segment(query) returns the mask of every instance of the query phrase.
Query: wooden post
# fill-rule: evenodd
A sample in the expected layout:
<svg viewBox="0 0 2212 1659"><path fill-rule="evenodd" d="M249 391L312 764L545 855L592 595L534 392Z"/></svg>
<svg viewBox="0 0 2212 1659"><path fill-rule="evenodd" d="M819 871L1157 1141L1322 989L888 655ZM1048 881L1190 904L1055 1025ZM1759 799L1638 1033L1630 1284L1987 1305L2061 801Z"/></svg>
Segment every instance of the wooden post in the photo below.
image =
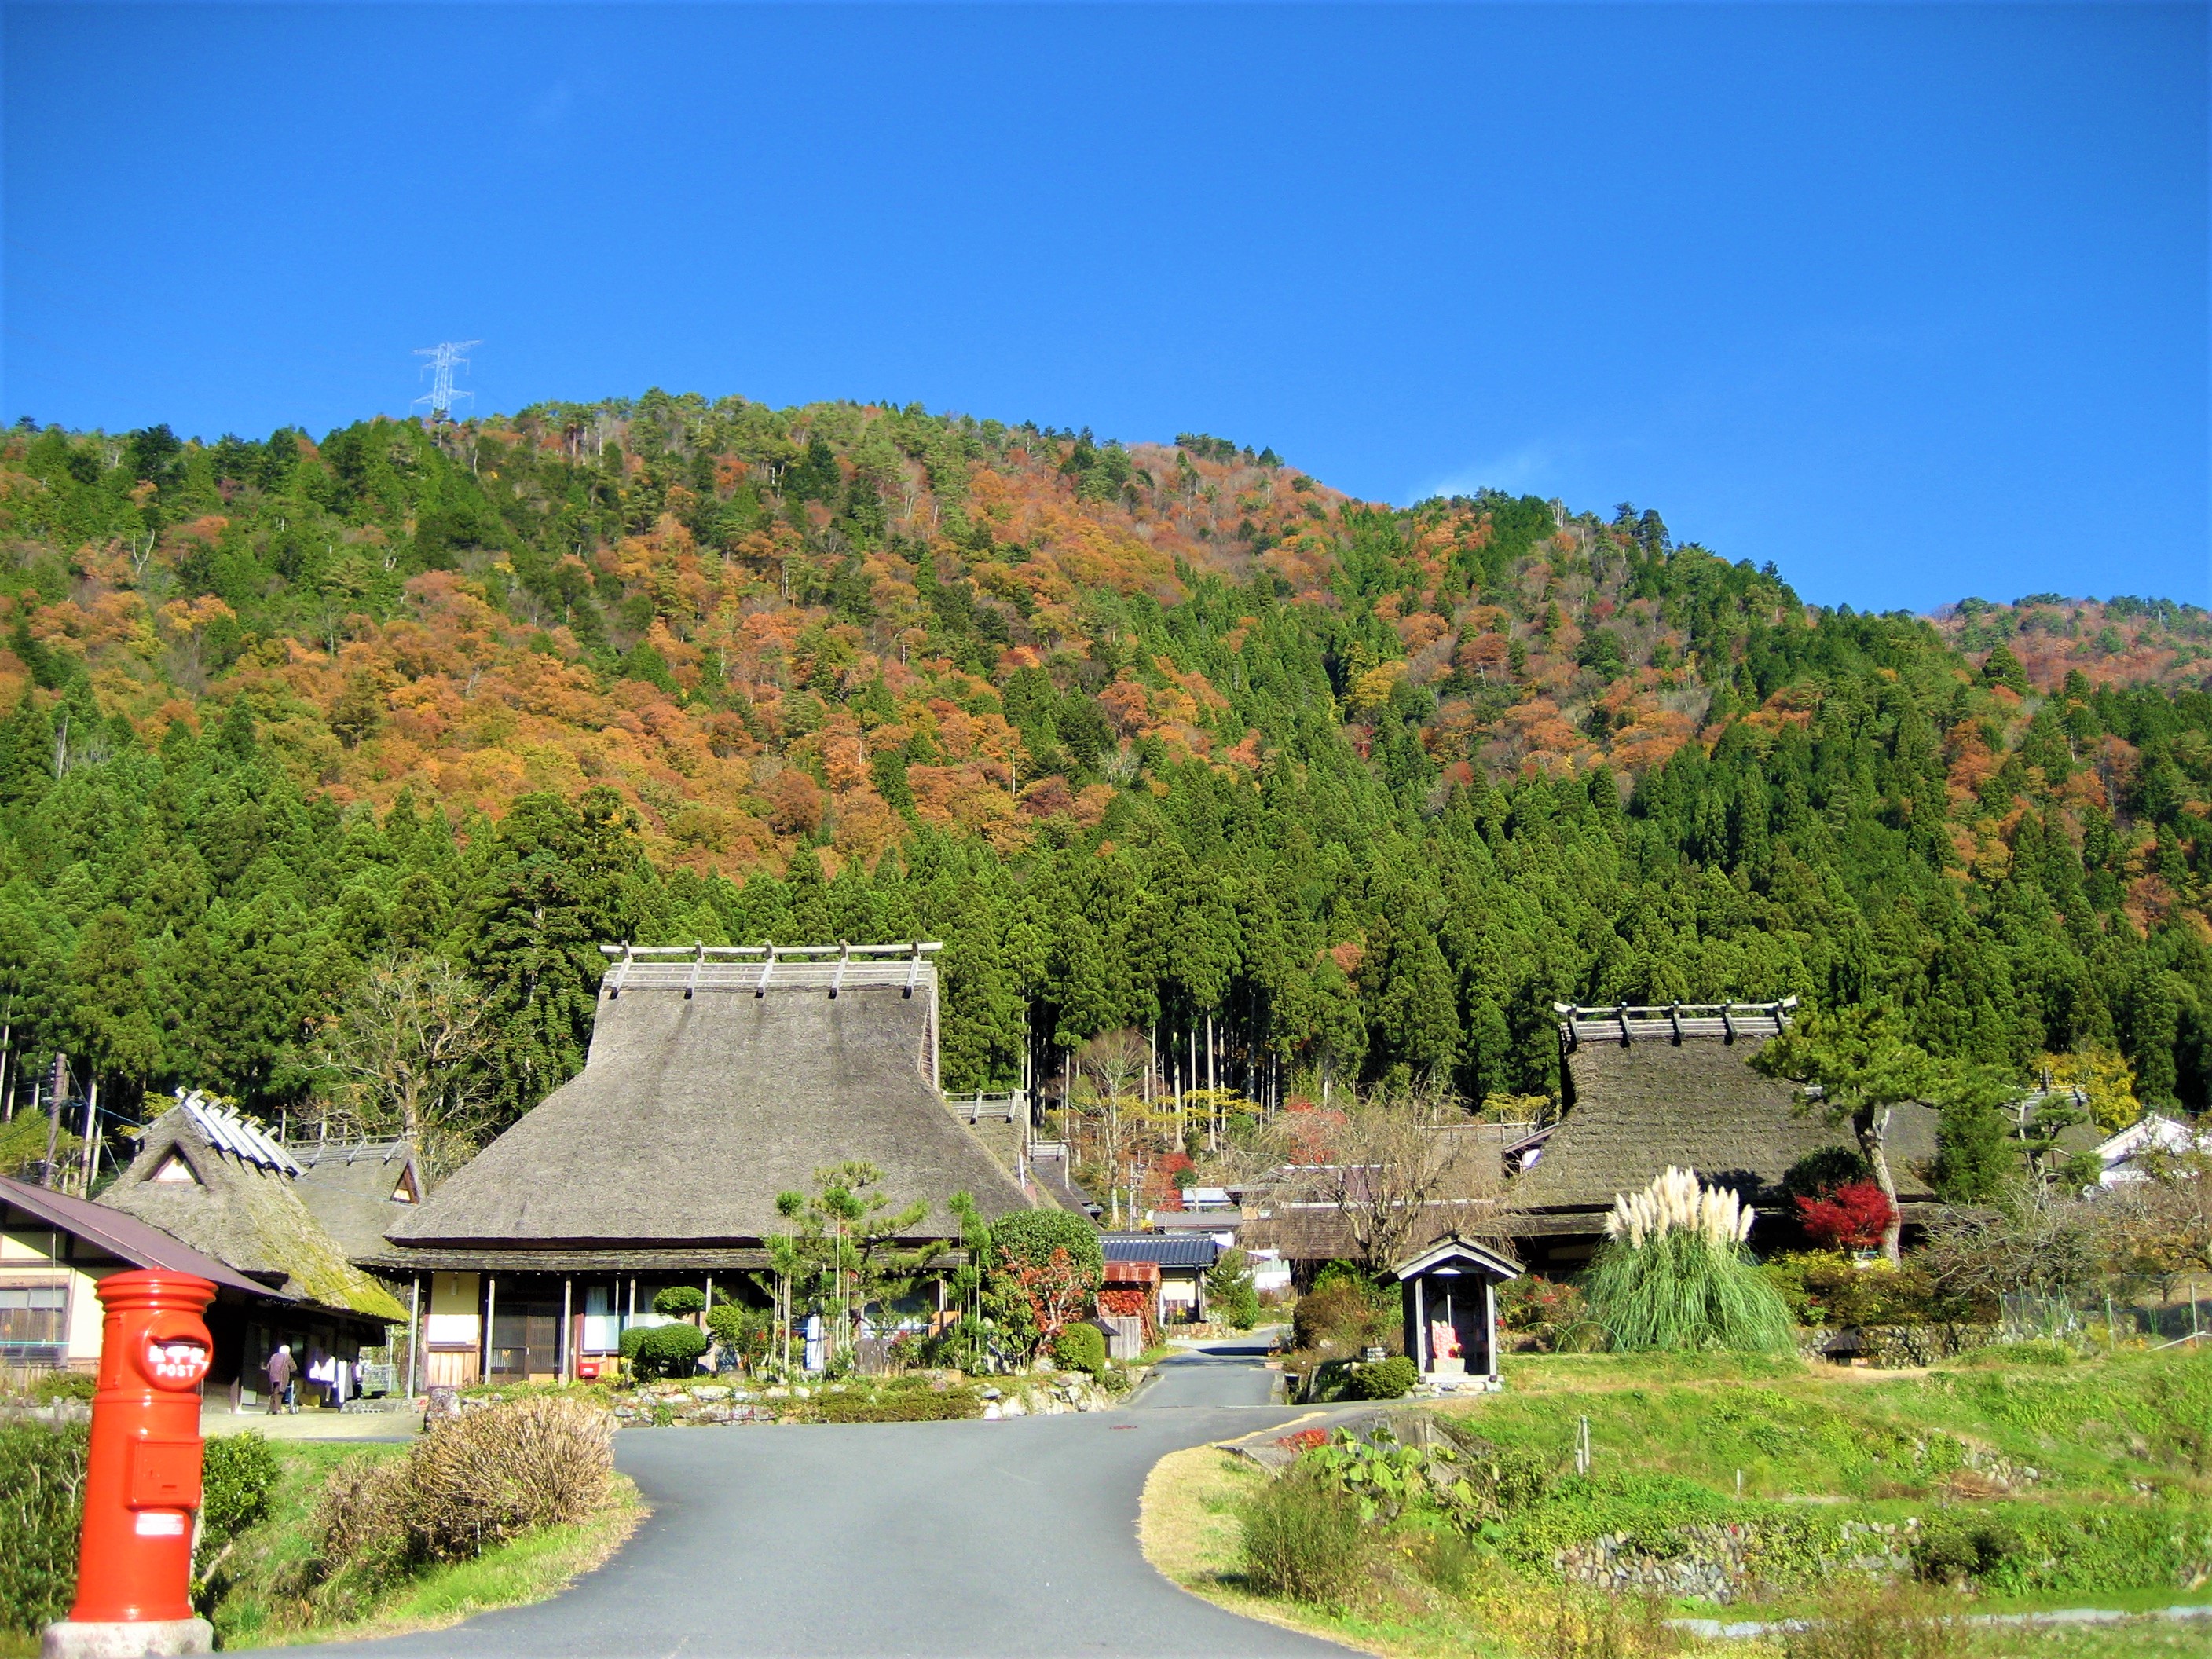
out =
<svg viewBox="0 0 2212 1659"><path fill-rule="evenodd" d="M495 1278L488 1273L485 1276L485 1290L483 1326L481 1340L482 1354L479 1382L488 1384L490 1381L490 1358L492 1348L494 1319L495 1316Z"/></svg>
<svg viewBox="0 0 2212 1659"><path fill-rule="evenodd" d="M416 1393L419 1371L420 1334L421 1276L419 1272L410 1275L410 1327L406 1397L411 1400Z"/></svg>
<svg viewBox="0 0 2212 1659"><path fill-rule="evenodd" d="M574 1343L572 1331L573 1310L573 1277L564 1275L562 1311L559 1340L557 1345L558 1360L557 1370L561 1381L565 1383L572 1379L574 1368L572 1363Z"/></svg>
<svg viewBox="0 0 2212 1659"><path fill-rule="evenodd" d="M1417 1274L1413 1280L1414 1294L1414 1358L1418 1372L1425 1375L1430 1370L1429 1335L1425 1300L1425 1278Z"/></svg>

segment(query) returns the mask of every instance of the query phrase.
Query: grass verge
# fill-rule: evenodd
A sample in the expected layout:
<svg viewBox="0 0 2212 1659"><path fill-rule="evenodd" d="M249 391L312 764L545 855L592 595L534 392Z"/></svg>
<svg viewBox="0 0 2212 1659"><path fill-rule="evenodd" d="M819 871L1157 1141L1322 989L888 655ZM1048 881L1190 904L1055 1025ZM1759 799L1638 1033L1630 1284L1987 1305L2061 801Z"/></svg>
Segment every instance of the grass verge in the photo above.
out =
<svg viewBox="0 0 2212 1659"><path fill-rule="evenodd" d="M632 1482L617 1475L606 1506L586 1522L532 1532L470 1561L434 1566L383 1589L365 1604L339 1610L320 1606L301 1592L315 1543L312 1519L321 1489L335 1465L352 1456L402 1456L406 1446L305 1443L277 1447L283 1471L267 1518L245 1536L212 1576L217 1644L225 1649L278 1646L441 1629L481 1613L546 1600L612 1556L647 1513Z"/></svg>

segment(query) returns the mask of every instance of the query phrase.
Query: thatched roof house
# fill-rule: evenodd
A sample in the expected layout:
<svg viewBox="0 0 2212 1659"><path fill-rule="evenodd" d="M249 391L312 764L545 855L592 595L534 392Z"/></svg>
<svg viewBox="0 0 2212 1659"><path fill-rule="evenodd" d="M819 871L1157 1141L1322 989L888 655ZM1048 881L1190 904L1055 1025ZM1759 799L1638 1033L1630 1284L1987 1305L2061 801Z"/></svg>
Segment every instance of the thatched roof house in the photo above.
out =
<svg viewBox="0 0 2212 1659"><path fill-rule="evenodd" d="M1795 1000L1778 1003L1596 1008L1559 1006L1566 1109L1561 1122L1521 1155L1521 1172L1510 1182L1503 1226L1533 1264L1567 1269L1588 1260L1616 1194L1639 1190L1668 1165L1694 1169L1705 1182L1738 1189L1763 1215L1758 1230L1792 1224L1782 1180L1801 1160L1827 1149L1856 1150L1852 1131L1805 1109L1793 1085L1759 1075L1748 1063L1787 1024ZM1921 1171L1935 1155L1935 1113L1910 1104L1895 1109L1887 1144L1906 1218L1917 1219L1934 1198Z"/></svg>
<svg viewBox="0 0 2212 1659"><path fill-rule="evenodd" d="M309 1211L354 1261L381 1255L391 1249L385 1234L406 1217L429 1192L429 1182L412 1146L404 1138L377 1140L288 1141L283 1149L298 1166L295 1188Z"/></svg>
<svg viewBox="0 0 2212 1659"><path fill-rule="evenodd" d="M428 1276L433 1381L446 1352L456 1381L472 1373L460 1345L471 1343L477 1374L568 1375L575 1359L612 1349L623 1322L649 1304L655 1285L678 1281L739 1290L768 1261L766 1241L793 1230L775 1206L781 1193L817 1191L817 1170L851 1160L874 1164L891 1210L926 1206L911 1242L957 1240L950 1199L965 1191L988 1219L1052 1200L1023 1184L938 1091L937 986L931 945L800 950L622 948L603 985L586 1065L391 1228L380 1269ZM526 1298L544 1325L500 1324Z"/></svg>
<svg viewBox="0 0 2212 1659"><path fill-rule="evenodd" d="M147 1130L139 1154L95 1202L151 1224L252 1279L331 1315L359 1316L349 1323L399 1322L406 1313L386 1288L349 1261L346 1250L313 1215L297 1189L300 1164L253 1123L197 1095L161 1114ZM372 1341L381 1337L381 1329L362 1333Z"/></svg>

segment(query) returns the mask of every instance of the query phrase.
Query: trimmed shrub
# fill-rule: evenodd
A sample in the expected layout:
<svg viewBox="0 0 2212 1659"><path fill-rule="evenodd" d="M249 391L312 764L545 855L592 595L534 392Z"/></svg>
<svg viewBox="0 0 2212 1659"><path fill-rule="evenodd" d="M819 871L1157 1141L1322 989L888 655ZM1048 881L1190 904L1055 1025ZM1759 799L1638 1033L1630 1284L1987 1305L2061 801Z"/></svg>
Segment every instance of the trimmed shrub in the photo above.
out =
<svg viewBox="0 0 2212 1659"><path fill-rule="evenodd" d="M88 1430L86 1425L18 1422L0 1425L0 1628L29 1635L66 1614L74 1592Z"/></svg>
<svg viewBox="0 0 2212 1659"><path fill-rule="evenodd" d="M203 1462L202 1553L207 1553L267 1517L280 1477L280 1466L272 1447L261 1433L252 1431L210 1439L205 1443Z"/></svg>
<svg viewBox="0 0 2212 1659"><path fill-rule="evenodd" d="M817 1420L825 1423L855 1423L956 1420L981 1416L981 1401L972 1389L963 1388L939 1390L924 1388L907 1388L878 1395L860 1392L821 1395L811 1402Z"/></svg>
<svg viewBox="0 0 2212 1659"><path fill-rule="evenodd" d="M1405 1396L1419 1380L1419 1371L1413 1360L1400 1354L1380 1361L1354 1365L1351 1368L1345 1389L1347 1398L1370 1400L1397 1399Z"/></svg>
<svg viewBox="0 0 2212 1659"><path fill-rule="evenodd" d="M674 1316L684 1316L701 1312L707 1308L707 1301L703 1290L686 1284L665 1287L653 1297L653 1308L656 1313Z"/></svg>
<svg viewBox="0 0 2212 1659"><path fill-rule="evenodd" d="M363 1611L379 1590L404 1575L416 1551L406 1517L411 1456L362 1453L345 1459L329 1473L317 1500L311 1523L317 1551L310 1569L313 1603L328 1616L344 1617Z"/></svg>
<svg viewBox="0 0 2212 1659"><path fill-rule="evenodd" d="M1054 1249L1065 1249L1073 1264L1087 1272L1094 1282L1103 1276L1103 1258L1098 1230L1083 1217L1066 1210L1032 1210L1011 1213L990 1225L990 1241L1002 1261L1039 1266L1048 1263Z"/></svg>
<svg viewBox="0 0 2212 1659"><path fill-rule="evenodd" d="M1310 1471L1294 1465L1247 1500L1240 1509L1243 1565L1246 1579L1257 1592L1323 1607L1340 1604L1365 1577L1368 1544L1357 1501Z"/></svg>
<svg viewBox="0 0 2212 1659"><path fill-rule="evenodd" d="M1054 1358L1065 1368L1083 1370L1096 1377L1103 1374L1107 1365L1107 1351L1104 1335L1093 1325L1080 1323L1065 1327L1054 1340L1053 1349Z"/></svg>
<svg viewBox="0 0 2212 1659"><path fill-rule="evenodd" d="M707 1334L689 1323L677 1323L645 1329L632 1357L635 1373L639 1377L680 1377L692 1376L699 1358L705 1353L709 1342Z"/></svg>

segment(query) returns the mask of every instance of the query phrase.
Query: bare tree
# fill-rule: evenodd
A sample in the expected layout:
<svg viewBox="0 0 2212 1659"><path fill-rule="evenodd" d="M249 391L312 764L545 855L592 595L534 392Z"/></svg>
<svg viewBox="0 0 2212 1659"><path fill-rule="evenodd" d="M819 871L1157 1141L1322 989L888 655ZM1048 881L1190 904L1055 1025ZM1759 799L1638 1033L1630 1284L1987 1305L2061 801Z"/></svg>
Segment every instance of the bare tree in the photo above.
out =
<svg viewBox="0 0 2212 1659"><path fill-rule="evenodd" d="M2038 1179L2014 1182L1993 1209L1954 1210L1934 1224L1921 1260L1943 1289L1967 1297L2027 1297L2048 1304L2072 1307L2104 1288L2114 1263L2112 1207L2054 1189Z"/></svg>
<svg viewBox="0 0 2212 1659"><path fill-rule="evenodd" d="M1293 1204L1320 1205L1333 1212L1353 1255L1371 1271L1383 1271L1430 1240L1453 1231L1468 1235L1495 1231L1502 1184L1494 1141L1485 1139L1447 1096L1419 1091L1352 1098L1328 1134L1326 1161L1289 1170L1286 1195Z"/></svg>
<svg viewBox="0 0 2212 1659"><path fill-rule="evenodd" d="M2120 1271L2129 1277L2155 1281L2169 1298L2179 1284L2212 1278L2212 1147L2197 1139L2178 1150L2154 1149L2137 1160L2142 1177L2100 1193L2095 1202L2110 1214Z"/></svg>
<svg viewBox="0 0 2212 1659"><path fill-rule="evenodd" d="M491 1040L486 1003L474 982L441 957L410 953L388 957L372 966L318 1035L318 1055L336 1079L325 1091L335 1120L347 1129L371 1136L404 1135L434 1170L455 1168L473 1150L486 1126L489 1093L475 1064Z"/></svg>
<svg viewBox="0 0 2212 1659"><path fill-rule="evenodd" d="M1095 1035L1076 1051L1067 1100L1073 1109L1093 1124L1095 1141L1104 1181L1109 1188L1115 1191L1127 1176L1129 1158L1145 1123L1145 1107L1137 1090L1150 1055L1142 1036L1132 1029Z"/></svg>

